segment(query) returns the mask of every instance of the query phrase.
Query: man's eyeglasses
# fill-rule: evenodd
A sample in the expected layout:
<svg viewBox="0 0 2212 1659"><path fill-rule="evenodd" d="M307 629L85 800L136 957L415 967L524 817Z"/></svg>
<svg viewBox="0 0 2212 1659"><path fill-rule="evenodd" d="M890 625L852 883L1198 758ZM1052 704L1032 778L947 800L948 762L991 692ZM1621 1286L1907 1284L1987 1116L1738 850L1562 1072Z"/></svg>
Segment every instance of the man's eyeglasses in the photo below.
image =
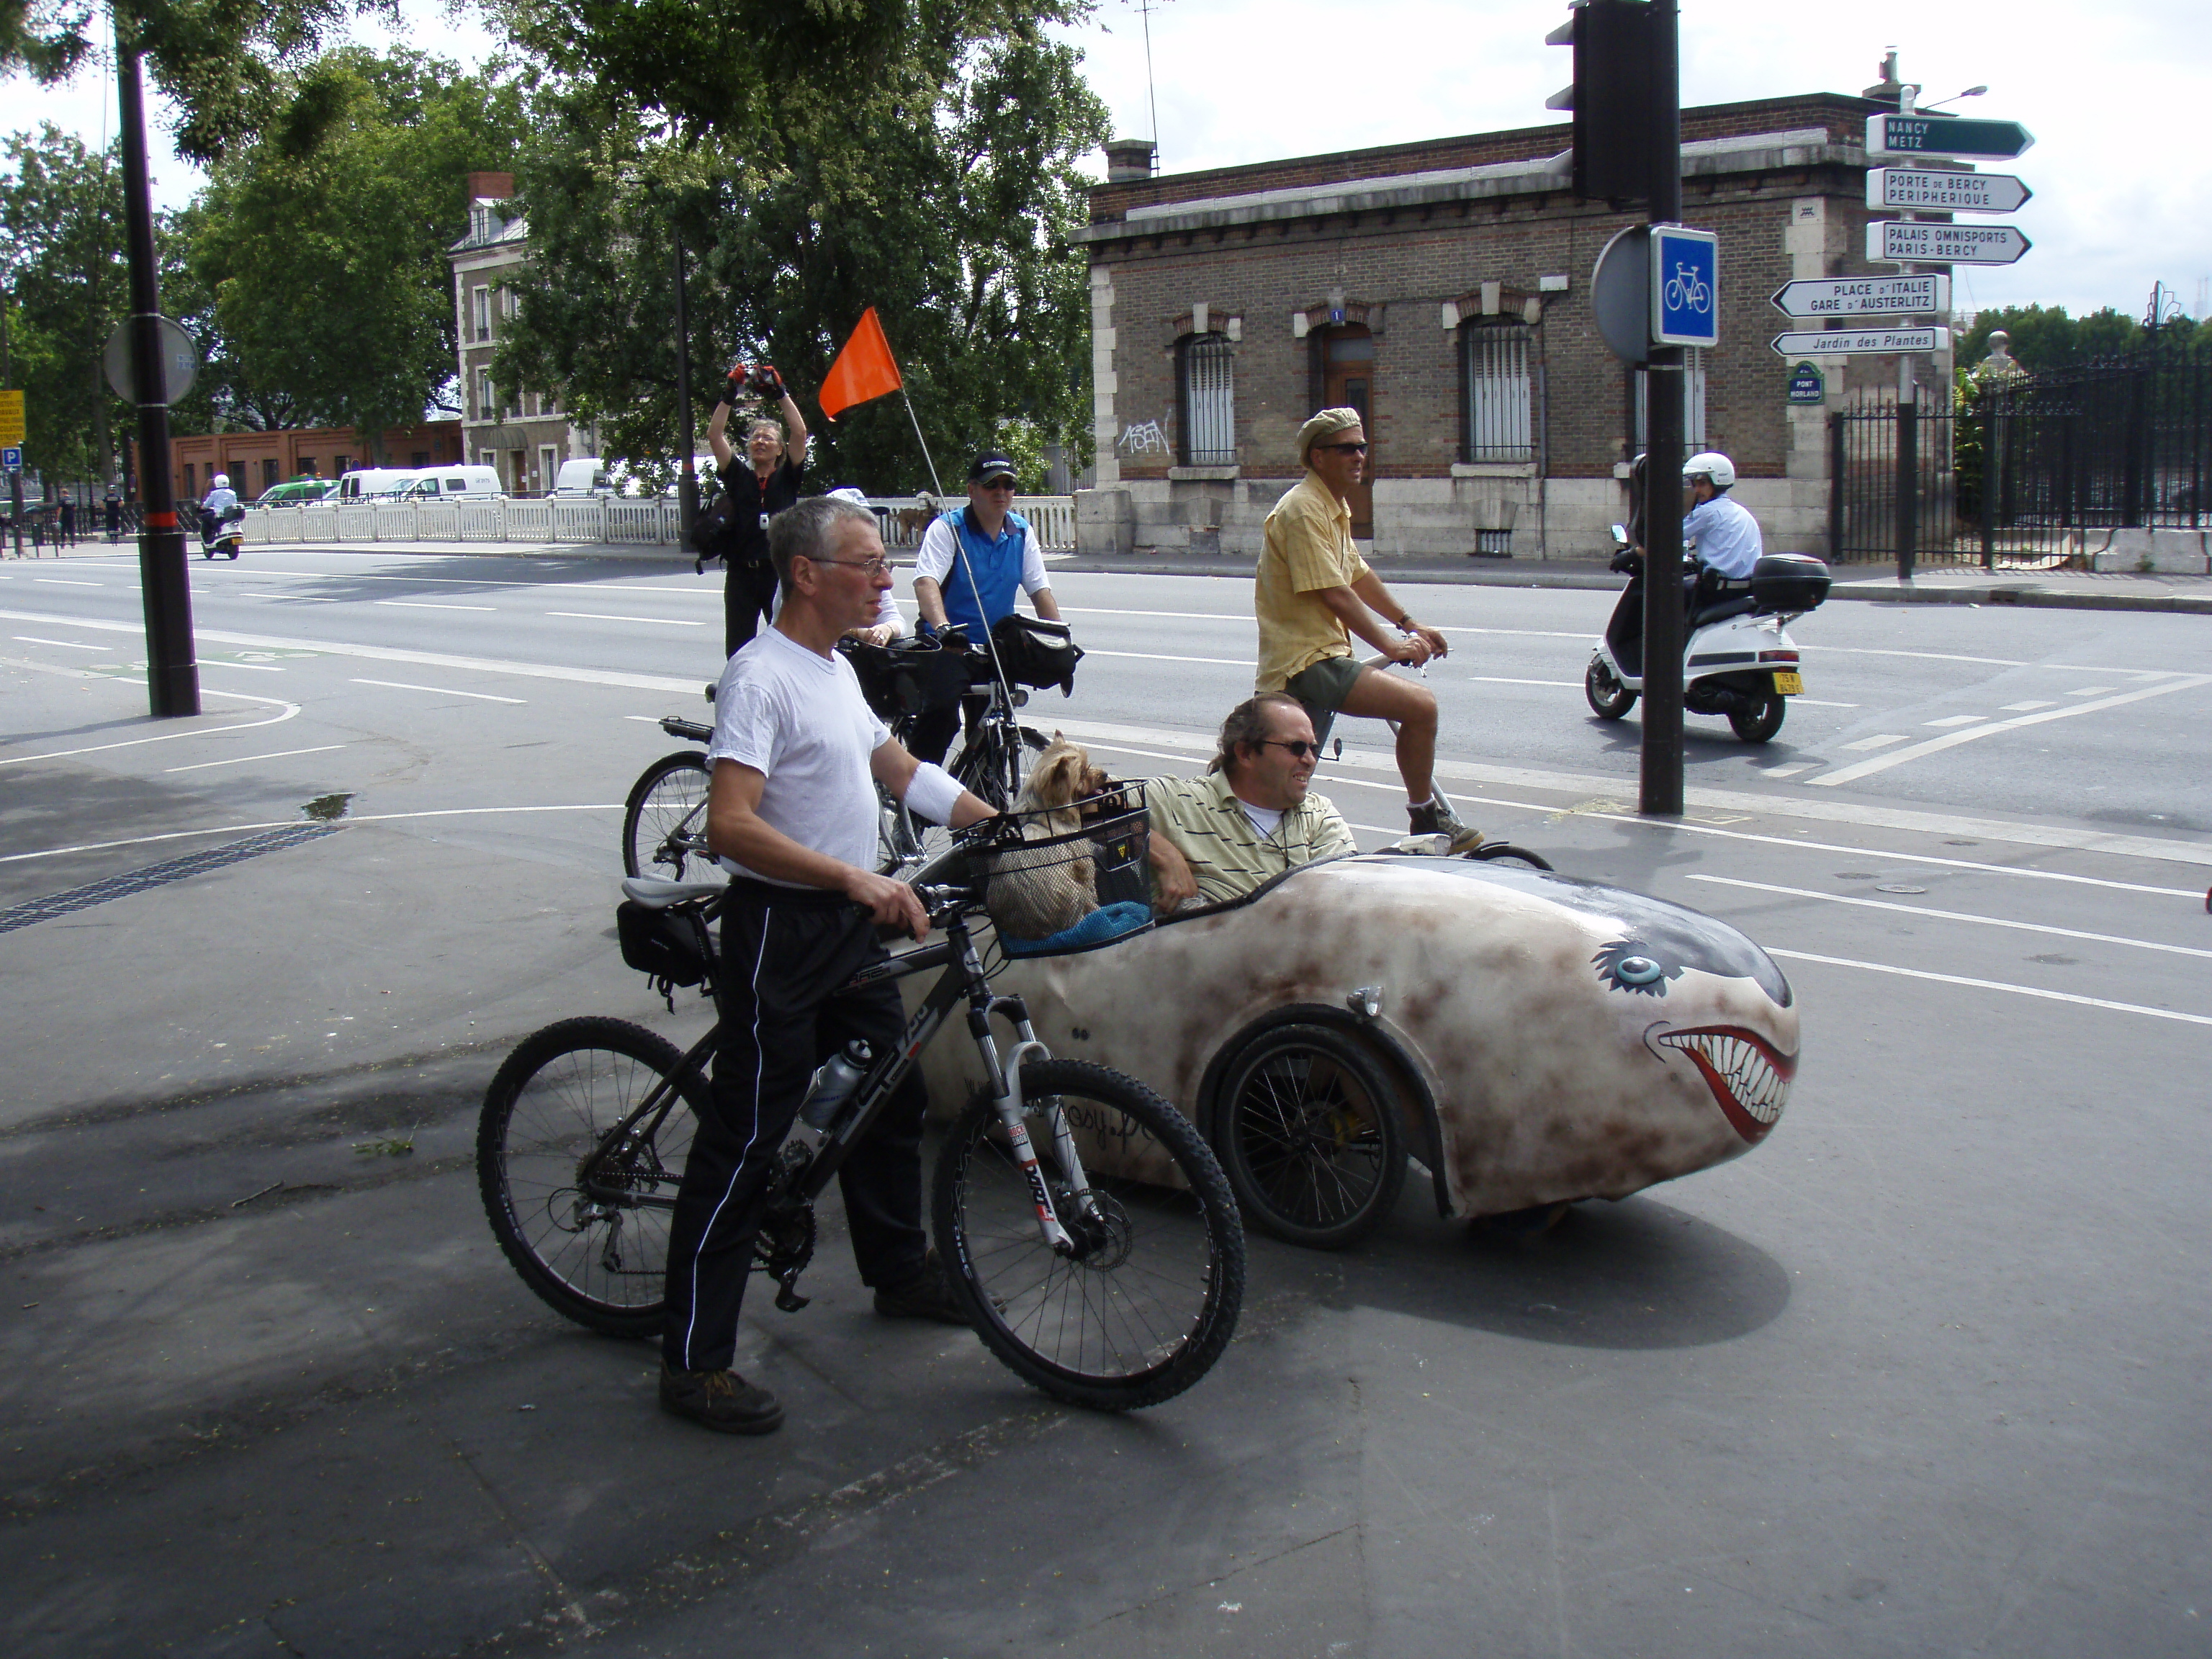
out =
<svg viewBox="0 0 2212 1659"><path fill-rule="evenodd" d="M1317 759L1322 752L1319 744L1298 740L1262 739L1261 746L1278 746L1285 749L1296 758L1302 760L1310 757Z"/></svg>
<svg viewBox="0 0 2212 1659"><path fill-rule="evenodd" d="M872 580L876 576L889 573L891 568L890 562L884 556L878 556L864 561L851 561L823 557L811 558L811 562L819 564L836 565L863 570Z"/></svg>

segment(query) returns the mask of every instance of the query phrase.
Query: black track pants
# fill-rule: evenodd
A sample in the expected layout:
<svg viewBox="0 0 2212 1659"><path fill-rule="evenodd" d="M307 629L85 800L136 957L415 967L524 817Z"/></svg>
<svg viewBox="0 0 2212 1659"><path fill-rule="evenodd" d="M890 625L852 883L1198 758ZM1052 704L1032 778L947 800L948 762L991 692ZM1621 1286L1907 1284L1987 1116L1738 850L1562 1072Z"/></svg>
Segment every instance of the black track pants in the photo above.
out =
<svg viewBox="0 0 2212 1659"><path fill-rule="evenodd" d="M750 641L771 612L777 581L773 567L764 562L756 565L738 561L726 568L725 593L726 658Z"/></svg>
<svg viewBox="0 0 2212 1659"><path fill-rule="evenodd" d="M672 1368L688 1370L728 1370L773 1156L788 1131L813 1070L835 1049L858 1036L879 1055L901 1041L905 1018L897 988L889 981L842 995L837 990L857 969L884 955L871 920L841 895L742 882L722 921L721 1042L714 1060L708 1109L698 1125L671 1220L664 1355ZM838 1171L854 1249L864 1284L897 1285L921 1270L927 1243L921 1222L920 1146L927 1098L918 1073L912 1073Z"/></svg>

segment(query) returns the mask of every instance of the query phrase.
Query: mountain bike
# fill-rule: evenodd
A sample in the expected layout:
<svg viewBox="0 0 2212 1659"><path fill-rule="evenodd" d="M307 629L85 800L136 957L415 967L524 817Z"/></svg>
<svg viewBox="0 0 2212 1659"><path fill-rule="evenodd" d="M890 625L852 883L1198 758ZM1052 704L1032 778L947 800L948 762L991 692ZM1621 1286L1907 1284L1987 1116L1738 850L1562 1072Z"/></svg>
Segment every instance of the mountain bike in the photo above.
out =
<svg viewBox="0 0 2212 1659"><path fill-rule="evenodd" d="M854 986L939 971L895 1048L879 1056L820 1133L797 1121L775 1158L754 1266L777 1281L776 1306L795 1312L807 1302L795 1289L817 1242L813 1203L957 1006L964 1004L987 1085L960 1110L938 1157L932 1191L932 1232L984 1346L1025 1381L1062 1401L1116 1411L1158 1404L1198 1382L1226 1348L1241 1309L1246 1247L1235 1199L1214 1157L1188 1121L1139 1083L1098 1065L1053 1059L1019 997L995 995L971 927L1005 862L1008 878L1030 879L1054 847L1079 848L1094 866L1111 840L1143 870L1141 793L1135 806L1042 844L1004 818L966 836L917 891L939 937L893 955L855 975ZM503 1063L488 1090L477 1137L479 1185L491 1227L511 1264L536 1293L569 1319L609 1334L653 1336L662 1327L669 1224L720 1024L685 1051L634 1023L597 1017L563 1020L526 1038ZM629 878L619 921L625 958L663 988L696 984L711 997L720 970L710 926L727 896L724 884ZM1001 1054L992 1020L1007 1021L1017 1041Z"/></svg>

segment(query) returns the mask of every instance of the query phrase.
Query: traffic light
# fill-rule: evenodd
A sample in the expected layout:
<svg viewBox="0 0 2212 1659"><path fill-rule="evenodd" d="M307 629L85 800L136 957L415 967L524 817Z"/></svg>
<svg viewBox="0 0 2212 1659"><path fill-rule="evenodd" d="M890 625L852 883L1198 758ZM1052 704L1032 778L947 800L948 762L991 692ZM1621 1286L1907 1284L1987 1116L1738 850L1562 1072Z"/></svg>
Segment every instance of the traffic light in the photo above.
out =
<svg viewBox="0 0 2212 1659"><path fill-rule="evenodd" d="M1548 109L1572 111L1572 192L1580 198L1623 205L1648 199L1654 134L1655 52L1654 8L1645 0L1571 0L1571 19L1547 36L1547 44L1571 46L1573 52L1573 82L1546 101Z"/></svg>

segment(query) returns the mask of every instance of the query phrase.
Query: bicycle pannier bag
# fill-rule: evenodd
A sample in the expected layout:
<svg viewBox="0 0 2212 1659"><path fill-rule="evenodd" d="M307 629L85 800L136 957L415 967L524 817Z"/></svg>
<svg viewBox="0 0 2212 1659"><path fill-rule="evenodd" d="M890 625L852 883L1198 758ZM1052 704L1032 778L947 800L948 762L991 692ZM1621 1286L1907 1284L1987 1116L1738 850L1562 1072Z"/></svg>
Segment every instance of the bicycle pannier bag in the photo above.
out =
<svg viewBox="0 0 2212 1659"><path fill-rule="evenodd" d="M626 899L617 906L617 931L622 958L631 968L672 985L690 987L700 983L706 975L706 963L693 920Z"/></svg>
<svg viewBox="0 0 2212 1659"><path fill-rule="evenodd" d="M1073 643L1066 624L1010 613L991 629L991 639L1009 682L1033 688L1060 687L1064 694L1071 694L1076 666L1085 653Z"/></svg>

